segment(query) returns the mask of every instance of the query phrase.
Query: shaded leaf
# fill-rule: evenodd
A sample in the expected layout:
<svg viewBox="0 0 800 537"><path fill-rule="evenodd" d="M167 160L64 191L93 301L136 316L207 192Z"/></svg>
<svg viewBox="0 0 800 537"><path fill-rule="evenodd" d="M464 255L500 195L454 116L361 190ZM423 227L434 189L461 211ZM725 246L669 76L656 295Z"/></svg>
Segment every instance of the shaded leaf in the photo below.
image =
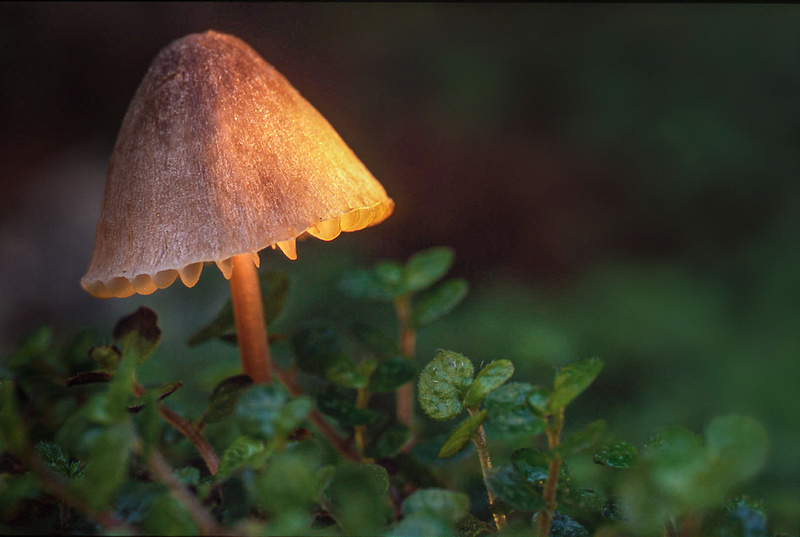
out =
<svg viewBox="0 0 800 537"><path fill-rule="evenodd" d="M160 341L162 333L157 323L157 314L147 307L140 307L135 312L120 319L114 327L112 335L117 345L125 356L129 353L136 357L138 365L142 363L155 351Z"/></svg>
<svg viewBox="0 0 800 537"><path fill-rule="evenodd" d="M527 383L511 382L500 387L488 394L485 400L485 407L489 413L489 425L501 432L523 434L536 434L545 430L546 424L542 418L535 415L526 404L527 400L537 393L541 393L542 390Z"/></svg>
<svg viewBox="0 0 800 537"><path fill-rule="evenodd" d="M550 412L554 412L561 408L565 407L581 393L592 383L599 373L603 366L603 362L597 358L590 358L590 359L568 365L559 369L556 374L554 384L554 390L549 399L548 406Z"/></svg>
<svg viewBox="0 0 800 537"><path fill-rule="evenodd" d="M299 397L290 401L288 392L281 384L273 384L268 386L260 385L251 387L240 396L235 408L234 414L241 431L247 435L259 439L269 439L277 435L285 436L300 425L312 408L313 404L308 397Z"/></svg>
<svg viewBox="0 0 800 537"><path fill-rule="evenodd" d="M190 466L184 466L186 467L176 468L174 471L175 477L182 483L186 485L198 485L200 482L200 472L197 468Z"/></svg>
<svg viewBox="0 0 800 537"><path fill-rule="evenodd" d="M557 457L563 459L569 457L593 446L599 441L602 435L605 430L606 424L604 420L596 420L577 432L572 434L562 441L558 447L548 453L551 458Z"/></svg>
<svg viewBox="0 0 800 537"><path fill-rule="evenodd" d="M468 494L461 492L456 492L439 488L427 488L418 490L404 500L402 507L406 516L412 516L416 514L428 514L454 524L466 516L469 512L470 500Z"/></svg>
<svg viewBox="0 0 800 537"><path fill-rule="evenodd" d="M411 361L400 356L394 356L380 362L377 366L370 379L369 384L370 391L374 393L389 393L394 391L401 386L414 379L415 373L415 369Z"/></svg>
<svg viewBox="0 0 800 537"><path fill-rule="evenodd" d="M454 455L459 451L471 440L473 435L486 419L489 413L484 409L470 416L460 423L456 429L449 436L440 450L438 456L444 458Z"/></svg>
<svg viewBox="0 0 800 537"><path fill-rule="evenodd" d="M298 366L305 371L319 376L323 376L340 386L351 388L361 388L367 386L367 377L358 368L356 363L345 351L345 338L331 322L316 322L308 325L295 333L291 340Z"/></svg>
<svg viewBox="0 0 800 537"><path fill-rule="evenodd" d="M511 361L507 360L498 360L490 363L481 370L470 385L464 398L464 406L471 407L478 404L491 392L503 385L514 373L514 367Z"/></svg>
<svg viewBox="0 0 800 537"><path fill-rule="evenodd" d="M397 261L391 260L381 260L376 263L372 271L377 281L389 289L395 289L399 288L403 280L403 267Z"/></svg>
<svg viewBox="0 0 800 537"><path fill-rule="evenodd" d="M340 280L338 286L339 290L349 296L354 298L378 301L391 301L399 294L399 290L385 284L378 278L374 271L365 269L356 269L347 272Z"/></svg>
<svg viewBox="0 0 800 537"><path fill-rule="evenodd" d="M593 459L595 463L614 468L631 468L635 463L638 456L638 451L635 446L624 441L614 444L604 446L594 454Z"/></svg>
<svg viewBox="0 0 800 537"><path fill-rule="evenodd" d="M428 294L413 305L413 310L408 323L414 328L418 329L429 325L442 317L451 311L462 302L468 292L468 284L466 280L458 278L448 280L440 284Z"/></svg>
<svg viewBox="0 0 800 537"><path fill-rule="evenodd" d="M589 537L590 535L589 531L580 524L567 515L558 511L556 511L551 523L551 537Z"/></svg>
<svg viewBox="0 0 800 537"><path fill-rule="evenodd" d="M511 466L504 465L492 468L490 471L487 482L488 488L499 498L515 509L523 511L538 511L546 506L540 492L538 491L523 477Z"/></svg>
<svg viewBox="0 0 800 537"><path fill-rule="evenodd" d="M268 455L263 441L247 436L241 436L234 441L223 453L216 476L217 479L222 479L237 469L245 465L257 467L261 465Z"/></svg>
<svg viewBox="0 0 800 537"><path fill-rule="evenodd" d="M437 350L434 359L425 366L420 375L418 386L418 393L420 404L427 415L434 419L441 420L451 419L460 413L463 409L462 399L464 393L472 381L473 367L472 363L464 356L454 352L445 350Z"/></svg>
<svg viewBox="0 0 800 537"><path fill-rule="evenodd" d="M368 446L365 453L366 456L373 459L391 457L396 455L401 449L412 437L410 429L402 424L394 423L382 431Z"/></svg>
<svg viewBox="0 0 800 537"><path fill-rule="evenodd" d="M128 420L105 427L94 441L85 471L85 478L75 481L75 485L92 507L96 509L105 508L127 476L130 450L134 442L135 434Z"/></svg>
<svg viewBox="0 0 800 537"><path fill-rule="evenodd" d="M320 465L320 456L318 445L313 442L303 442L289 445L270 459L263 473L256 480L256 490L260 501L269 512L279 515L283 512L298 509L309 512L316 502L317 497L318 481L317 471Z"/></svg>
<svg viewBox="0 0 800 537"><path fill-rule="evenodd" d="M370 463L360 465L348 462L337 467L331 476L325 493L330 500L331 511L345 535L379 535L391 515L386 498L389 481L388 475L382 467Z"/></svg>
<svg viewBox="0 0 800 537"><path fill-rule="evenodd" d="M385 534L389 537L427 537L431 536L442 537L455 537L456 535L452 527L443 520L428 513L415 513L404 518Z"/></svg>
<svg viewBox="0 0 800 537"><path fill-rule="evenodd" d="M185 506L168 493L162 493L155 496L152 500L142 522L146 534L153 535L197 535L197 528Z"/></svg>
<svg viewBox="0 0 800 537"><path fill-rule="evenodd" d="M17 369L31 360L43 358L49 351L52 345L53 333L51 326L45 325L38 328L25 338L15 353L8 359L7 366L13 369Z"/></svg>
<svg viewBox="0 0 800 537"><path fill-rule="evenodd" d="M446 247L433 247L416 253L409 258L404 267L403 289L406 293L419 291L430 286L443 277L449 270L453 263L455 255L453 249Z"/></svg>
<svg viewBox="0 0 800 537"><path fill-rule="evenodd" d="M360 409L356 407L355 400L355 392L351 390L346 390L335 387L333 387L324 391L317 396L317 406L321 412L336 419L343 425L353 426L360 425L364 425L374 422L377 416L371 409Z"/></svg>
<svg viewBox="0 0 800 537"><path fill-rule="evenodd" d="M254 383L248 375L238 375L232 377L226 378L215 386L210 396L208 404L202 418L207 423L215 423L221 421L229 416L233 413L240 395Z"/></svg>

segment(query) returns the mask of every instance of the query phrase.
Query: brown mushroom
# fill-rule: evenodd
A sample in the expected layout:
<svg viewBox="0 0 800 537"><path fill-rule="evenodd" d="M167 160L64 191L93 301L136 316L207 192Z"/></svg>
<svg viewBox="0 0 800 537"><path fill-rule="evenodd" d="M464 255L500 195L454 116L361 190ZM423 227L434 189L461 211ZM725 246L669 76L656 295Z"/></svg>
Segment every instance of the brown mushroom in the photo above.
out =
<svg viewBox="0 0 800 537"><path fill-rule="evenodd" d="M178 277L190 288L198 281L204 262L215 262L230 284L243 370L257 382L270 382L269 354L256 270L259 263L258 251L268 246L279 247L291 260L296 258L296 238L305 233L324 240L333 240L342 231L355 231L383 221L395 207L385 191L326 121L282 76L239 38L209 31L175 40L156 56L135 94L124 119L108 167L104 196L90 267L80 283L85 290L98 298L125 297L138 293L146 295L172 284Z"/></svg>

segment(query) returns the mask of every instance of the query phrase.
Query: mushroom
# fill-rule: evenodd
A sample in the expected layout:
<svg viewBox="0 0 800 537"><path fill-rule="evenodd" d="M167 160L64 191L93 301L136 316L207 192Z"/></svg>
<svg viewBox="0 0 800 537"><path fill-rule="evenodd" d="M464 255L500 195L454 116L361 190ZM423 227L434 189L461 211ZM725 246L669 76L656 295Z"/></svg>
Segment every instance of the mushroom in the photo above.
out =
<svg viewBox="0 0 800 537"><path fill-rule="evenodd" d="M242 40L230 35L209 31L177 39L157 54L137 90L125 116L108 166L104 195L91 262L80 285L97 298L127 297L135 293L146 295L169 286L178 278L188 287L195 286L205 262L214 262L229 281L243 370L257 383L271 381L269 350L257 274L260 249L278 246L289 259L296 259L296 239L305 233L328 242L344 231L354 231L379 223L390 215L395 205L382 187L317 110L303 98L289 82Z"/></svg>

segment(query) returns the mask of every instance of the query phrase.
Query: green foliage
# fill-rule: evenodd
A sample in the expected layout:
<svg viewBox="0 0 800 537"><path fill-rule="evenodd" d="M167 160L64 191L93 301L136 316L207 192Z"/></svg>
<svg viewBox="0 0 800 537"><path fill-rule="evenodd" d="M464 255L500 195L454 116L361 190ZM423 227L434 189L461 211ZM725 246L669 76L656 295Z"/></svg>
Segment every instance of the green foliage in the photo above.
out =
<svg viewBox="0 0 800 537"><path fill-rule="evenodd" d="M442 458L450 457L459 451L470 441L477 430L487 418L488 412L484 409L470 416L460 423L447 439L440 450L438 456Z"/></svg>
<svg viewBox="0 0 800 537"><path fill-rule="evenodd" d="M547 405L549 411L554 412L565 407L586 389L592 383L599 373L603 366L602 361L596 358L592 358L587 360L568 365L558 370L555 377L554 388Z"/></svg>
<svg viewBox="0 0 800 537"><path fill-rule="evenodd" d="M413 328L418 329L430 325L454 309L457 305L461 303L466 296L468 291L468 285L466 281L462 279L450 279L440 284L423 298L415 304L409 323Z"/></svg>
<svg viewBox="0 0 800 537"><path fill-rule="evenodd" d="M545 421L531 409L527 403L531 398L540 396L544 390L523 382L510 382L489 393L485 400L485 405L490 417L490 423L492 427L502 432L533 435L545 431ZM543 396L544 401L550 395L547 391Z"/></svg>
<svg viewBox="0 0 800 537"><path fill-rule="evenodd" d="M419 400L423 410L433 419L442 420L452 419L464 409L463 398L465 393L472 381L473 371L473 364L465 357L455 352L444 350L440 350L434 355L434 359L425 366L420 375L418 386Z"/></svg>
<svg viewBox="0 0 800 537"><path fill-rule="evenodd" d="M464 397L464 406L471 407L481 403L488 394L500 387L514 374L514 365L508 360L498 360L491 363L482 369L470 385Z"/></svg>
<svg viewBox="0 0 800 537"><path fill-rule="evenodd" d="M537 371L507 359L492 361L478 371L464 354L438 349L417 378L419 403L427 417L408 427L394 421L394 391L415 377L416 364L402 355L397 341L376 327L344 318L307 322L288 330L288 345L275 345L276 362L293 384L254 385L249 377L232 375L229 369L202 377L211 392L189 388L165 405L160 401L190 379L162 379L147 369L158 363L161 334L155 313L143 307L116 324L112 346L84 333L66 344L59 343L49 327L34 332L8 360L0 382L0 528L9 533L79 534L128 533L158 534L407 535L478 537L482 535L532 535L546 506L555 503L550 536L663 535L667 520L683 535L690 520L708 537L772 537L765 506L740 496L732 500L764 466L769 447L764 426L750 417L731 415L710 420L702 437L685 429L666 430L640 449L628 442L609 442L604 419L594 420L578 430L581 393L591 402L590 386L604 366L598 358L565 364L556 371L551 390ZM433 248L412 256L405 264L386 260L341 282L358 296L396 302L398 315L408 314L406 329L417 330L450 310L465 296L466 282L442 280L455 259L450 248ZM271 322L287 299L288 278L278 272L261 278L272 309L266 320ZM217 319L194 336L193 345L213 337L232 342L233 322L223 309ZM540 383L509 382L515 373ZM454 428L440 422L462 417ZM624 426L609 419L612 429ZM487 492L496 500L489 506Z"/></svg>

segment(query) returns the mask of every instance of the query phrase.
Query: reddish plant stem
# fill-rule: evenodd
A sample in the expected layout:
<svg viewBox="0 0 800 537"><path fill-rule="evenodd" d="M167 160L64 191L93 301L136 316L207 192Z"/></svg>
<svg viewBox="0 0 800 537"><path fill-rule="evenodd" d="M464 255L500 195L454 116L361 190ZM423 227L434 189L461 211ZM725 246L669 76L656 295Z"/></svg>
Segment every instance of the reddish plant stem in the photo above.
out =
<svg viewBox="0 0 800 537"><path fill-rule="evenodd" d="M399 344L402 354L409 360L413 360L415 354L416 336L416 332L410 325L411 308L408 295L403 295L395 299L394 304L400 327ZM398 423L406 426L411 427L414 415L414 386L413 382L409 382L397 389L396 396L396 415Z"/></svg>
<svg viewBox="0 0 800 537"><path fill-rule="evenodd" d="M240 255L231 257L233 266L232 274L230 280L231 297L234 314L238 346L243 372L252 378L254 383L270 384L271 380L271 359L268 344L266 325L264 318L262 297L258 275L254 262L249 255Z"/></svg>
<svg viewBox="0 0 800 537"><path fill-rule="evenodd" d="M167 407L163 404L158 404L158 411L163 420L176 429L193 444L203 459L210 473L215 476L219 466L219 458L212 447L205 438L199 428L194 426L187 420ZM142 397L147 390L140 384L134 381L133 392L138 397Z"/></svg>
<svg viewBox="0 0 800 537"><path fill-rule="evenodd" d="M364 454L366 445L366 426L364 425L354 426L354 437L356 446L362 458L364 458ZM366 409L368 405L370 394L369 390L365 387L358 389L357 393L356 408L361 409Z"/></svg>
<svg viewBox="0 0 800 537"><path fill-rule="evenodd" d="M545 537L549 536L552 522L557 506L556 493L560 469L562 462L561 458L556 458L550 462L548 470L548 476L543 493L543 497L545 501L545 509L539 512L537 519L538 532L540 537ZM548 423L546 432L548 440L548 447L552 450L558 447L564 419L564 408L558 410L557 414L548 416Z"/></svg>

